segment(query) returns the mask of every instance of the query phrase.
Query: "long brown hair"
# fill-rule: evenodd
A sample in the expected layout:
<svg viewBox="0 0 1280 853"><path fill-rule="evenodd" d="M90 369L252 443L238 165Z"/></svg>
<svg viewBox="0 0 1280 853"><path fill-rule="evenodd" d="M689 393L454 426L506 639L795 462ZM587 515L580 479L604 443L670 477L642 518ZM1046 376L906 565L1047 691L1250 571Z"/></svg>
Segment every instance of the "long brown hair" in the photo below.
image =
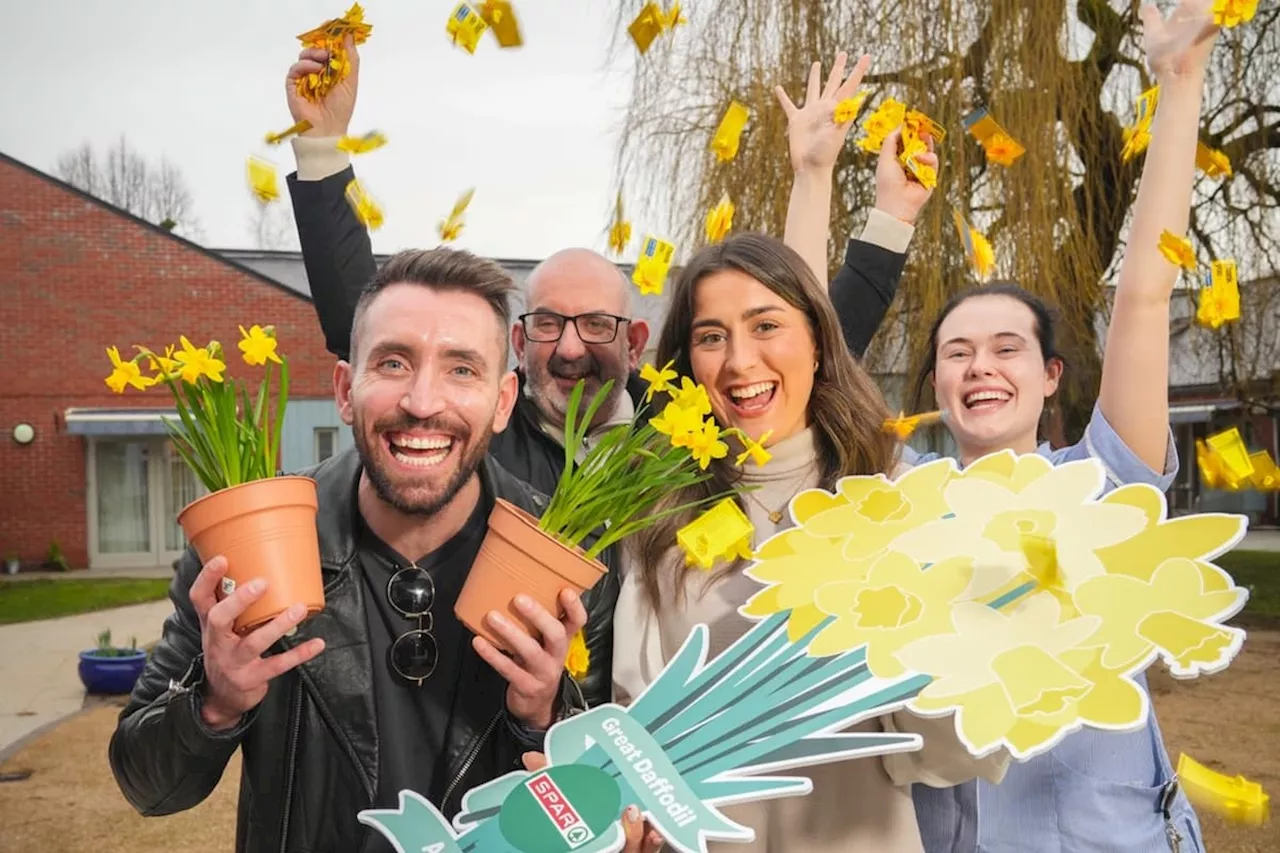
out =
<svg viewBox="0 0 1280 853"><path fill-rule="evenodd" d="M681 376L693 376L689 350L694 319L697 286L706 276L723 271L738 271L755 279L805 315L815 342L818 365L808 406L809 420L815 435L822 486L829 489L843 475L887 473L896 462L897 443L882 427L890 413L876 385L850 354L831 300L806 263L795 251L768 235L746 233L700 250L678 276L658 344L656 364L672 363ZM630 544L642 567L644 585L650 604L657 609L661 598L659 580L678 530L699 515L699 508L666 517L635 536ZM731 489L741 472L725 459L711 462L712 479L667 495L657 510L704 498ZM685 567L676 582L677 597L683 587ZM653 411L660 411L666 400L655 398Z"/></svg>

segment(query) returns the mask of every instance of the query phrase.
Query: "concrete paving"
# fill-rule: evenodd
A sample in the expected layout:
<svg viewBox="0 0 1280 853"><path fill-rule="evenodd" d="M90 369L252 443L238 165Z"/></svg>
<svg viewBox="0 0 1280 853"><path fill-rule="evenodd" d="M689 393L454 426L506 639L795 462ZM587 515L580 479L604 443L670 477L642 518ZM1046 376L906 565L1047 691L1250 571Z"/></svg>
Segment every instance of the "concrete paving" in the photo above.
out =
<svg viewBox="0 0 1280 853"><path fill-rule="evenodd" d="M0 756L10 752L12 748L35 732L81 709L85 700L85 692L78 675L79 652L93 648L98 634L109 627L115 644L124 645L134 636L140 648L159 639L165 618L172 612L172 604L166 600L54 619L0 626Z"/></svg>

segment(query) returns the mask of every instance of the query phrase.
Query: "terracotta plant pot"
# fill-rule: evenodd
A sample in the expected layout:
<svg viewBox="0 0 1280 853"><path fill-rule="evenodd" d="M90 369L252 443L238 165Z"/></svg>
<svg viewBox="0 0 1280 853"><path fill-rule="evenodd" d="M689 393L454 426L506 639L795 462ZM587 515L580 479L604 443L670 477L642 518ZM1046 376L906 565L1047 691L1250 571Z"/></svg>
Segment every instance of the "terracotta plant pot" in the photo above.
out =
<svg viewBox="0 0 1280 853"><path fill-rule="evenodd" d="M586 557L581 549L566 546L538 528L534 517L504 500L498 498L488 520L488 531L455 605L455 614L468 629L503 649L506 645L486 627L485 616L494 609L519 624L534 637L539 633L514 607L513 598L523 592L554 615L560 613L558 594L566 588L582 593L593 586L608 571L599 561Z"/></svg>
<svg viewBox="0 0 1280 853"><path fill-rule="evenodd" d="M239 586L261 576L268 581L267 591L236 620L236 632L246 634L300 601L308 607L308 617L325 607L316 525L317 497L315 481L307 477L289 476L254 481L211 493L187 505L178 516L179 524L204 563L221 554L229 565L225 576Z"/></svg>

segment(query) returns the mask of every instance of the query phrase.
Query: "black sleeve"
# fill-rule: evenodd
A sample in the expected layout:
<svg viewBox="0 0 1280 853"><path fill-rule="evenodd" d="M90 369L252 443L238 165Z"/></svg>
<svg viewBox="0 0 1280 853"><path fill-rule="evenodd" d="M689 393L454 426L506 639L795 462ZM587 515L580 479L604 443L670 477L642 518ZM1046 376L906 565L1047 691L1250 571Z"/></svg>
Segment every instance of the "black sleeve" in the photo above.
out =
<svg viewBox="0 0 1280 853"><path fill-rule="evenodd" d="M301 250L315 308L325 337L327 349L341 359L347 358L356 305L362 290L373 278L377 270L367 229L361 224L345 198L345 189L354 176L353 168L348 167L342 171L318 181L299 181L295 172L289 175L287 181L292 201Z"/></svg>
<svg viewBox="0 0 1280 853"><path fill-rule="evenodd" d="M907 256L864 241L855 239L849 241L844 262L829 286L830 297L841 324L847 346L855 358L861 359L881 324L895 295L906 261Z"/></svg>
<svg viewBox="0 0 1280 853"><path fill-rule="evenodd" d="M166 619L161 637L150 654L111 739L108 753L112 771L127 800L143 815L165 815L188 809L202 802L215 788L255 714L247 713L233 729L218 732L207 727L200 717L201 641L198 618L189 598L189 589L202 566L190 548L182 558L169 592L176 611Z"/></svg>

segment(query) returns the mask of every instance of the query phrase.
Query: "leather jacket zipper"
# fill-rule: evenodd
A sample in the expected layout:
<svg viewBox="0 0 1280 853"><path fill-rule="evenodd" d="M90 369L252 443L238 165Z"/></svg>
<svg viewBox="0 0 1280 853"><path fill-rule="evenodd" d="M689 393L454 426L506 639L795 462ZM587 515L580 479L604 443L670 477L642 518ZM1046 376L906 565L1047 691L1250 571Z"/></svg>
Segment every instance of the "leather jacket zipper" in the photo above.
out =
<svg viewBox="0 0 1280 853"><path fill-rule="evenodd" d="M476 760L479 752L485 742L493 732L505 712L500 710L491 720L486 728L473 742L459 771L447 788L441 802L441 810L447 809L447 804L454 791L461 782Z"/></svg>
<svg viewBox="0 0 1280 853"><path fill-rule="evenodd" d="M302 682L298 678L294 695L292 722L286 764L285 793L280 836L280 853L286 853L294 778L296 773L296 761L297 747L300 730L300 724L302 697Z"/></svg>

